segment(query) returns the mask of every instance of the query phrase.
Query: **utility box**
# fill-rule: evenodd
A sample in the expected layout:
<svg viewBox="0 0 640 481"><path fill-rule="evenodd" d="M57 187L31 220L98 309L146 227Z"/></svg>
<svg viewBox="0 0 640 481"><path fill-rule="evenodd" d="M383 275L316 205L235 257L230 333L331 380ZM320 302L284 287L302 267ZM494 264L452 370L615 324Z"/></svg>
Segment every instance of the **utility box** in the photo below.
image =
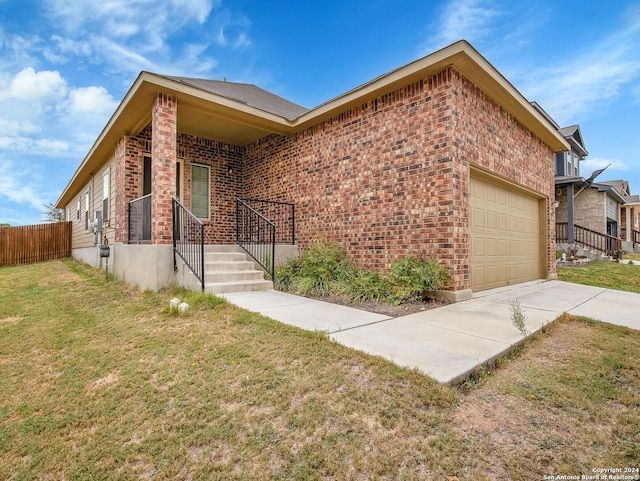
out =
<svg viewBox="0 0 640 481"><path fill-rule="evenodd" d="M94 236L94 245L97 245L101 243L102 235L102 218L101 211L95 211L94 216L93 228Z"/></svg>

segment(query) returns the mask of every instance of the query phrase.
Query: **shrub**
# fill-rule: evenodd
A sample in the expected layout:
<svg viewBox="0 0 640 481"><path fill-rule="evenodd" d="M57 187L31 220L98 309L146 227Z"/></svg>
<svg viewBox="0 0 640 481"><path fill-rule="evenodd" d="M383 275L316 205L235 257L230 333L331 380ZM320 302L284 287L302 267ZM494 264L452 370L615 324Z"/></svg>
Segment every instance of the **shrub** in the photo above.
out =
<svg viewBox="0 0 640 481"><path fill-rule="evenodd" d="M386 300L397 303L416 297L425 298L428 292L447 288L449 284L448 271L434 259L424 258L411 255L393 262L390 275L386 275L369 269L355 267L347 258L346 251L335 243L324 244L316 243L298 257L289 261L276 269L276 288L305 295L316 296L343 295L353 302L364 302L370 300Z"/></svg>
<svg viewBox="0 0 640 481"><path fill-rule="evenodd" d="M364 302L368 300L381 300L389 297L391 288L387 279L382 275L374 271L367 269L353 269L350 275L346 278L342 284L342 292L353 302Z"/></svg>
<svg viewBox="0 0 640 481"><path fill-rule="evenodd" d="M353 269L350 265L345 251L335 243L323 244L316 243L301 254L297 260L290 261L285 265L276 270L276 278L279 285L288 287L288 289L309 295L327 296L337 289L336 283L348 277Z"/></svg>
<svg viewBox="0 0 640 481"><path fill-rule="evenodd" d="M297 257L293 259L290 259L284 264L275 268L275 276L274 283L276 288L287 291L291 290L295 290L295 286L299 275L300 267L300 261Z"/></svg>
<svg viewBox="0 0 640 481"><path fill-rule="evenodd" d="M446 289L449 285L449 278L447 269L439 264L435 259L419 257L413 255L409 255L394 262L391 267L390 279L394 287L394 293L396 298L401 299L407 299L413 297L424 297L431 291Z"/></svg>

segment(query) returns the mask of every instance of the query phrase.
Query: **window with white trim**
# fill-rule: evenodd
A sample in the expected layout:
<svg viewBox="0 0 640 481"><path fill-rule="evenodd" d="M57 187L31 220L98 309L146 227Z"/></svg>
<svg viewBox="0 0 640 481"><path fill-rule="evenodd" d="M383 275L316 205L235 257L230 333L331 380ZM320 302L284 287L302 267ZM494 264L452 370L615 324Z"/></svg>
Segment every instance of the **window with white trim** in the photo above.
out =
<svg viewBox="0 0 640 481"><path fill-rule="evenodd" d="M90 198L90 193L88 189L85 194L85 209L84 213L85 219L84 218L85 224L85 231L89 231L89 210L90 210L89 206Z"/></svg>
<svg viewBox="0 0 640 481"><path fill-rule="evenodd" d="M196 164L192 164L191 169L191 178L192 176L191 187L192 192L191 207L192 213L197 217L203 219L209 219L210 213L210 169L208 166Z"/></svg>
<svg viewBox="0 0 640 481"><path fill-rule="evenodd" d="M109 170L106 170L103 176L103 206L102 219L105 223L109 218L109 205L110 183L110 179Z"/></svg>
<svg viewBox="0 0 640 481"><path fill-rule="evenodd" d="M77 202L76 216L76 220L80 221L81 209L81 201L80 197L78 197Z"/></svg>

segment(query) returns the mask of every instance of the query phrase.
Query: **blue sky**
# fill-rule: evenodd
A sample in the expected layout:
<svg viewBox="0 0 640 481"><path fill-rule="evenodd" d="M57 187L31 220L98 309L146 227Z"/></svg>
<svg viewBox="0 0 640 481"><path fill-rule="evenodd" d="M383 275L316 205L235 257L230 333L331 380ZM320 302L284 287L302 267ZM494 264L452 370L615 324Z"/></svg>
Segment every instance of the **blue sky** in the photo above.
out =
<svg viewBox="0 0 640 481"><path fill-rule="evenodd" d="M0 0L0 223L19 225L41 222L44 203L55 202L141 69L159 73L252 83L306 107L316 106L380 75L463 38L472 43L527 99L537 101L562 126L579 124L590 156L582 165L582 174L588 176L594 169L612 164L598 180L629 179L632 193L640 193L640 1L474 0L413 1L359 0L314 2L227 0Z"/></svg>

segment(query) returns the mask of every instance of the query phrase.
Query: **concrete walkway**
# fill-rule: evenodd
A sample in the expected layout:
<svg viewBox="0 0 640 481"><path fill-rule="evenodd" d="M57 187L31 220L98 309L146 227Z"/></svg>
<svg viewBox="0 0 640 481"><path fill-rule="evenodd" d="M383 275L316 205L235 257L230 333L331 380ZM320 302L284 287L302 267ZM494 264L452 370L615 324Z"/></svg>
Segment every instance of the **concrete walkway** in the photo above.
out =
<svg viewBox="0 0 640 481"><path fill-rule="evenodd" d="M322 330L328 332L332 338L343 345L386 358L399 365L418 369L442 383L450 383L463 378L479 366L503 354L524 338L512 324L510 303L517 300L527 318L526 325L529 331L537 331L545 324L552 321L564 312L588 317L640 330L640 294L612 290L557 281L535 281L477 293L469 300L397 318L382 315L275 291L269 291L223 294L229 301L241 307L257 312L281 322L309 330Z"/></svg>

